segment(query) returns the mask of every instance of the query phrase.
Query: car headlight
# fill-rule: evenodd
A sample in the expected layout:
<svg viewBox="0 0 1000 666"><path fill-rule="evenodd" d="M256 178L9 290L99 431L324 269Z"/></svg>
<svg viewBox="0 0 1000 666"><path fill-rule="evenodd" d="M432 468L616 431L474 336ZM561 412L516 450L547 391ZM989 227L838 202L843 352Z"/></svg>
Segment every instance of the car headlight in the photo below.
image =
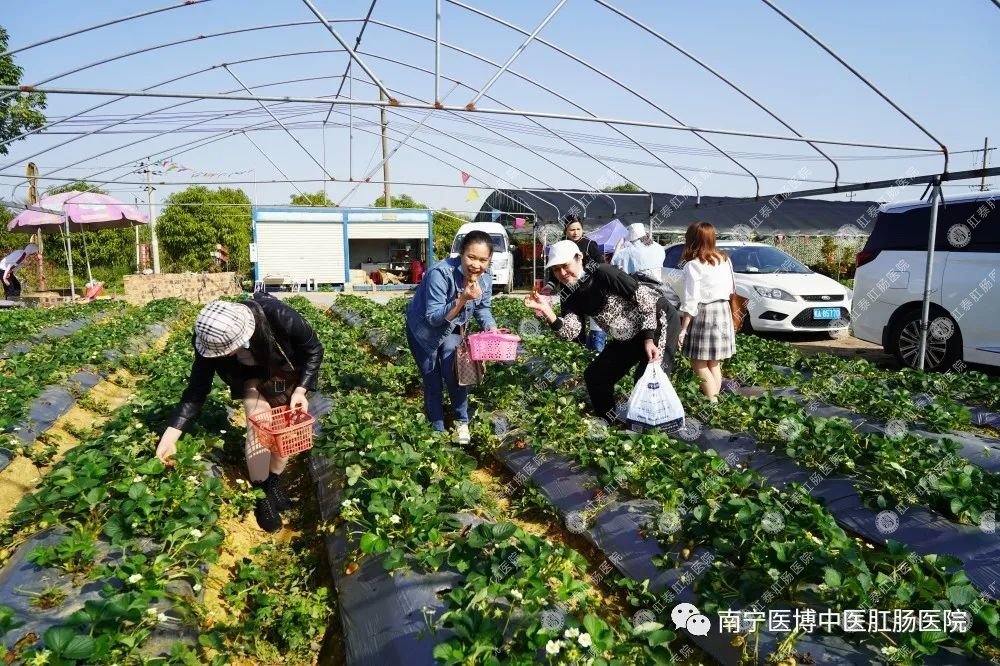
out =
<svg viewBox="0 0 1000 666"><path fill-rule="evenodd" d="M780 288L772 288L761 286L754 286L755 291L760 295L767 298L778 300L795 301L795 297Z"/></svg>

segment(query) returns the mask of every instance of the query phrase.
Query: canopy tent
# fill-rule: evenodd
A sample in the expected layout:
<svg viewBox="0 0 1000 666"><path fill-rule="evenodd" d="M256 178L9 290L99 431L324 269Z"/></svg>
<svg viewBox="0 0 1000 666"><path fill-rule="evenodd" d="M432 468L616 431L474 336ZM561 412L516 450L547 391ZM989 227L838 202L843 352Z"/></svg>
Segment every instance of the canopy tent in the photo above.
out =
<svg viewBox="0 0 1000 666"><path fill-rule="evenodd" d="M649 225L654 220L655 231L681 233L694 221L710 221L721 233L730 232L739 225L749 226L759 234L835 235L843 226L857 223L877 201L834 201L794 198L781 201L779 196L758 200L732 197L702 196L699 202L695 197L666 193L638 194L609 194L579 193L542 189L522 190L495 190L485 201L476 221L491 221L494 207L508 211L499 220L512 223L514 213L535 215L539 224L560 223L563 216L571 212L583 215L585 230L595 230L615 220L626 226L638 222ZM586 204L585 214L581 208L581 201Z"/></svg>
<svg viewBox="0 0 1000 666"><path fill-rule="evenodd" d="M626 238L628 234L628 229L617 219L615 219L600 228L585 234L591 239L595 241L600 247L602 252L606 254L614 252L617 248L620 242Z"/></svg>

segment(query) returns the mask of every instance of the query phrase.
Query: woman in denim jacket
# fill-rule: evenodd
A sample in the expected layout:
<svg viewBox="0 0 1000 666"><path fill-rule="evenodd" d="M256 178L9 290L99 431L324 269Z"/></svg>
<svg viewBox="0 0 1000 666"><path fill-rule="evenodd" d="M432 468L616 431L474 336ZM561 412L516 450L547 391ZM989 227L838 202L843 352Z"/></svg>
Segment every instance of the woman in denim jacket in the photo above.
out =
<svg viewBox="0 0 1000 666"><path fill-rule="evenodd" d="M435 431L444 432L443 383L448 388L457 429L457 442L464 444L469 442L468 387L458 385L455 373L455 349L461 340L460 327L467 324L474 316L484 330L497 329L491 310L492 277L489 268L494 246L488 233L473 230L462 238L458 257L441 260L426 273L407 308L406 317L407 340L423 380L425 414Z"/></svg>

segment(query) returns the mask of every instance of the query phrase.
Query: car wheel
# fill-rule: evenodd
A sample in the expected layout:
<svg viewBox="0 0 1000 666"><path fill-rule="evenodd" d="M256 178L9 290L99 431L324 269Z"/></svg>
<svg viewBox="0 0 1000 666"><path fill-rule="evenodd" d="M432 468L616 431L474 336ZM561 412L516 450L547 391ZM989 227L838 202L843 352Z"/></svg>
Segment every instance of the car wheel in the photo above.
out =
<svg viewBox="0 0 1000 666"><path fill-rule="evenodd" d="M957 323L949 315L931 311L930 322L941 322L937 326L928 331L927 337L925 361L925 370L934 372L945 371L961 358L961 337ZM889 341L892 347L891 351L901 365L916 368L918 364L921 313L919 309L914 309L901 316L893 328Z"/></svg>

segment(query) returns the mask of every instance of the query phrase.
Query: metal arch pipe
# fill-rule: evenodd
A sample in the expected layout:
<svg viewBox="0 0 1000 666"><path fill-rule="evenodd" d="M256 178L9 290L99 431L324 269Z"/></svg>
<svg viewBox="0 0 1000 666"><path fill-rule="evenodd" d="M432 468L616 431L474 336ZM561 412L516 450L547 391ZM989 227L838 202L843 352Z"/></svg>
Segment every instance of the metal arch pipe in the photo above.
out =
<svg viewBox="0 0 1000 666"><path fill-rule="evenodd" d="M358 55L343 39L333 27L332 22L325 17L316 7L311 0L302 0L319 21L336 40L348 53L351 59L358 64L371 79L374 84L383 92L391 104L394 101L385 86L375 74ZM335 20L333 22L343 22L343 19Z"/></svg>
<svg viewBox="0 0 1000 666"><path fill-rule="evenodd" d="M619 171L568 139L533 118L527 118L527 119L553 136L567 143L571 146L578 150L591 159L600 164L610 171L615 173L626 181L635 184L644 192L649 192L644 188L643 188ZM399 65L430 74L431 71L416 65L387 57L369 53L365 53L366 57L384 60ZM575 106L586 113L590 113L589 111L565 98L553 91L548 91L560 98ZM511 107L492 95L485 95L485 97L506 108L511 108ZM616 205L616 201L606 193L598 191L597 188L594 188L599 194L608 198L612 203L613 211L617 213ZM617 128L610 126L637 145L637 146L642 147L639 143ZM508 73L533 83L530 79L522 75L518 74L512 70L508 70ZM469 88L471 91L471 87L453 78L445 76L444 78ZM498 65L487 59L473 54L469 54L486 62L498 66ZM577 175L570 173L575 178L576 178L582 182L586 182ZM460 51L462 50L447 44L444 45L449 48L454 48ZM540 84L535 84L545 90L549 90L546 87ZM660 160L663 165L672 168L667 164L661 160ZM414 36L425 37L414 32ZM531 149L523 145L521 147L531 151ZM458 114L452 114L465 120L467 119L457 115ZM552 163L551 161L539 155L543 159ZM559 168L565 171L563 167L556 165ZM514 141L508 137L504 137L511 141ZM656 157L654 153L649 153L655 157ZM587 185L593 187L588 182ZM533 150L532 152L537 155Z"/></svg>
<svg viewBox="0 0 1000 666"><path fill-rule="evenodd" d="M802 136L798 131L756 98L708 64L690 52L642 22L604 0L593 0L596 2L640 28L671 47L707 71L744 97L787 129L797 135ZM839 184L840 173L839 166L828 154L813 143L808 144L831 163L835 172L834 187Z"/></svg>
<svg viewBox="0 0 1000 666"><path fill-rule="evenodd" d="M440 56L442 7L441 0L435 0L435 56L434 79L434 94L433 98L435 103L440 102L440 76L441 60Z"/></svg>
<svg viewBox="0 0 1000 666"><path fill-rule="evenodd" d="M949 164L949 153L946 145L942 142L863 75L830 47L792 17L776 5L770 0L760 0L763 2L806 36L847 69L892 107L909 121L935 143L939 146L944 158L942 173L947 173Z"/></svg>
<svg viewBox="0 0 1000 666"><path fill-rule="evenodd" d="M377 2L377 0L372 0L371 4L356 38L354 47L356 51L359 49L362 38ZM344 81L343 78L334 97L339 98L343 89ZM345 77L349 75L351 70L352 61L349 60L343 76ZM329 122L329 111L323 123ZM335 52L340 52L343 50L336 50Z"/></svg>
<svg viewBox="0 0 1000 666"><path fill-rule="evenodd" d="M300 194L305 194L295 183L288 179L287 175L268 155L245 131L241 133L261 154L295 189Z"/></svg>
<svg viewBox="0 0 1000 666"><path fill-rule="evenodd" d="M523 169L519 169L512 164L493 155L492 157L510 168L520 171L530 176L547 187L564 194L578 203L586 211L586 205L580 200L567 194L565 190L549 184L537 176L531 174ZM524 149L564 171L589 187L588 183L557 164L528 147L508 137L503 137ZM470 143L458 138L452 134L428 124L427 128L442 134L455 141L487 155L486 151ZM468 119L456 116L497 135L504 136L498 132L482 125L470 118ZM389 112L405 118L406 116L398 112L390 111ZM456 86L461 84L455 81ZM398 92L405 94L402 90Z"/></svg>
<svg viewBox="0 0 1000 666"><path fill-rule="evenodd" d="M674 121L686 126L680 119L647 97L636 91L601 69L581 58L542 38L535 40L543 44L603 77L609 81L639 98ZM755 174L719 146L703 136L695 129L691 129L692 133L713 148L748 174L755 182L756 197L759 198L760 192L760 183ZM477 8L470 6L459 0L447 0L452 4L456 5L515 31L524 33L523 29Z"/></svg>
<svg viewBox="0 0 1000 666"><path fill-rule="evenodd" d="M503 65L498 69L484 86L476 93L472 99L466 106L467 109L473 110L475 105L522 53L541 31L561 9L565 4L567 0L560 0L557 4L534 30L529 34L525 32L527 36L525 40L514 51Z"/></svg>
<svg viewBox="0 0 1000 666"><path fill-rule="evenodd" d="M620 134L692 186L696 193L700 197L699 187L660 157L620 128L609 123L603 123L609 128ZM510 69L508 73L533 85L556 97L587 114L596 118L596 114L558 92L531 78ZM445 47L467 56L496 67L501 66L490 59L452 44L442 43ZM414 31L382 21L373 21L375 24L429 41L430 37ZM595 160L608 167L628 182L635 182L623 174L591 156ZM541 127L545 126L528 116L524 116ZM495 98L491 98L509 109L509 105L503 104ZM645 192L650 193L645 188L635 183ZM544 128L552 132L548 127ZM564 137L559 137L567 141Z"/></svg>
<svg viewBox="0 0 1000 666"><path fill-rule="evenodd" d="M527 110L517 110L490 108L477 108L471 113L480 113L505 116L530 117L599 123L613 123L623 125L675 131L696 132L803 143L812 142L824 144L918 152L937 152L937 148L931 149L925 147L850 141L837 139L780 135L766 133L680 125L623 118L592 117ZM136 90L82 88L34 88L30 86L0 85L0 91L25 92L40 92L48 94L68 94L106 96L125 96L176 99L212 99L222 101L255 101L287 102L327 106L334 104L375 107L388 106L425 110L438 107L427 104L399 102L392 104L386 100L332 99L322 97L292 96L233 95L183 91L157 92ZM467 111L464 107L444 106L439 110L458 111Z"/></svg>
<svg viewBox="0 0 1000 666"><path fill-rule="evenodd" d="M323 163L318 160L301 142L263 102L257 102L278 125L282 128L314 163L318 165L324 174L332 180L336 180L329 172ZM247 93L252 92L240 78L232 71L228 65L223 65L223 67L237 82Z"/></svg>
<svg viewBox="0 0 1000 666"><path fill-rule="evenodd" d="M206 2L211 0L186 0L179 4L162 7L146 11L120 18L92 25L26 45L18 48L9 50L0 54L0 58L12 55L67 38L102 28L130 21L139 18L180 8L192 6Z"/></svg>
<svg viewBox="0 0 1000 666"><path fill-rule="evenodd" d="M220 37L257 31L312 25L316 21L296 21L258 26L224 31L161 43L148 47L127 52L89 63L47 78L26 88L33 88L88 69L119 60L165 48L181 45L187 43ZM0 101L9 98L15 91L0 96ZM353 22L361 19L337 19L338 22Z"/></svg>

